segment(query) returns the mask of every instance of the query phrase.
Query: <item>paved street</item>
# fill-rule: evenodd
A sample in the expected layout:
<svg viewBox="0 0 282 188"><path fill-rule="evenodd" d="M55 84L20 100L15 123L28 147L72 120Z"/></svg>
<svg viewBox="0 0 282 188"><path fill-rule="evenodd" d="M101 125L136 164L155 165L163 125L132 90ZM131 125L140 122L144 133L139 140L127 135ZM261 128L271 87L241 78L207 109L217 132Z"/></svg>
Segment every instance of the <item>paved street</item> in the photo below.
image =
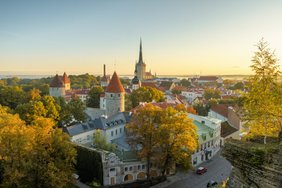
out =
<svg viewBox="0 0 282 188"><path fill-rule="evenodd" d="M204 163L200 166L206 167L208 170L205 174L201 175L197 175L194 171L184 172L180 172L178 173L174 176L168 177L167 181L157 185L152 188L206 188L209 181L212 180L219 182L221 182L229 177L229 176L231 172L231 164L226 160L217 154L216 156L209 161Z"/></svg>

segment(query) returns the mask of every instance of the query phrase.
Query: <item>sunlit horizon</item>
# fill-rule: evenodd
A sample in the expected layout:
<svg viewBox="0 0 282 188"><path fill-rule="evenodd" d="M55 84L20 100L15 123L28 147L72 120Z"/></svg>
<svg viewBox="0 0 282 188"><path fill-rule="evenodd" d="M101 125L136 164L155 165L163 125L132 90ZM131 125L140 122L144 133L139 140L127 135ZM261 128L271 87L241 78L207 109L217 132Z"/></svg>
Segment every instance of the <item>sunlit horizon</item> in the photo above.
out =
<svg viewBox="0 0 282 188"><path fill-rule="evenodd" d="M107 74L111 74L116 70L119 75L133 75L135 62L138 60L139 42L142 37L144 61L147 65L147 71L151 70L152 74L163 75L247 75L252 74L250 67L252 57L256 49L255 45L263 37L269 44L269 48L274 50L278 59L282 59L282 22L281 1L227 1L219 0L211 2L200 2L179 0L175 1L132 1L128 0L112 1L59 1L45 1L41 2L33 0L27 1L0 1L0 74L20 74L53 75L57 73L80 74L87 73L97 75L102 75L103 64L107 64Z"/></svg>

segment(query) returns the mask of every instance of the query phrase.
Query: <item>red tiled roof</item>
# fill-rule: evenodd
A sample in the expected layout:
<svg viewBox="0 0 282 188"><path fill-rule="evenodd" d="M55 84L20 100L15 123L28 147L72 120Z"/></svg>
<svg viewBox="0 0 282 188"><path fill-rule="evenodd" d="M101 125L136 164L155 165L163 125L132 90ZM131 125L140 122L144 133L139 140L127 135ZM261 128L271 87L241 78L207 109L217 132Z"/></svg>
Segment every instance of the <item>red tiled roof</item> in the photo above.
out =
<svg viewBox="0 0 282 188"><path fill-rule="evenodd" d="M70 80L65 72L64 73L62 79L65 84L69 84L70 82Z"/></svg>
<svg viewBox="0 0 282 188"><path fill-rule="evenodd" d="M223 104L220 104L216 105L212 107L211 106L211 110L225 117L228 117L228 106L230 105Z"/></svg>
<svg viewBox="0 0 282 188"><path fill-rule="evenodd" d="M116 73L115 71L114 73L106 90L106 92L115 93L120 93L125 92L125 91L121 83L120 79L119 79L117 74Z"/></svg>
<svg viewBox="0 0 282 188"><path fill-rule="evenodd" d="M174 90L183 91L188 91L188 88L183 86L176 86L172 89Z"/></svg>

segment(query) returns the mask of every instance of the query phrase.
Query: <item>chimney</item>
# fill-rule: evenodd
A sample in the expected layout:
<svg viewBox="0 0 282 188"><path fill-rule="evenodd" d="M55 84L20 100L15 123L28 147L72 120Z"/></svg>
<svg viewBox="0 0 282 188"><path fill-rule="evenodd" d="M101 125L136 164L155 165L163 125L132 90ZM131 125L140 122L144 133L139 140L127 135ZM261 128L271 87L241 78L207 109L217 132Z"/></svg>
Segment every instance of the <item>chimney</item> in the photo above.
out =
<svg viewBox="0 0 282 188"><path fill-rule="evenodd" d="M104 63L104 78L106 75L106 65Z"/></svg>

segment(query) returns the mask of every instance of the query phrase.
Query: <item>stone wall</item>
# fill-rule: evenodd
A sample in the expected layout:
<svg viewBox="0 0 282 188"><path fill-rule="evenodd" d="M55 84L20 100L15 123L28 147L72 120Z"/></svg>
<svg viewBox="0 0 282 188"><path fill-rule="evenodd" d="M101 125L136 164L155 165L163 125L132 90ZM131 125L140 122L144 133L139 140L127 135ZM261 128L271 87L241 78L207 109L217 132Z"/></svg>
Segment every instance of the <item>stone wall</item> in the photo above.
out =
<svg viewBox="0 0 282 188"><path fill-rule="evenodd" d="M234 188L247 188L251 187L258 188L282 188L282 142L278 142L274 143L269 143L265 146L261 144L250 142L234 140L231 140L226 141L222 155L229 161L230 161L233 167L231 175L227 184L227 187Z"/></svg>

